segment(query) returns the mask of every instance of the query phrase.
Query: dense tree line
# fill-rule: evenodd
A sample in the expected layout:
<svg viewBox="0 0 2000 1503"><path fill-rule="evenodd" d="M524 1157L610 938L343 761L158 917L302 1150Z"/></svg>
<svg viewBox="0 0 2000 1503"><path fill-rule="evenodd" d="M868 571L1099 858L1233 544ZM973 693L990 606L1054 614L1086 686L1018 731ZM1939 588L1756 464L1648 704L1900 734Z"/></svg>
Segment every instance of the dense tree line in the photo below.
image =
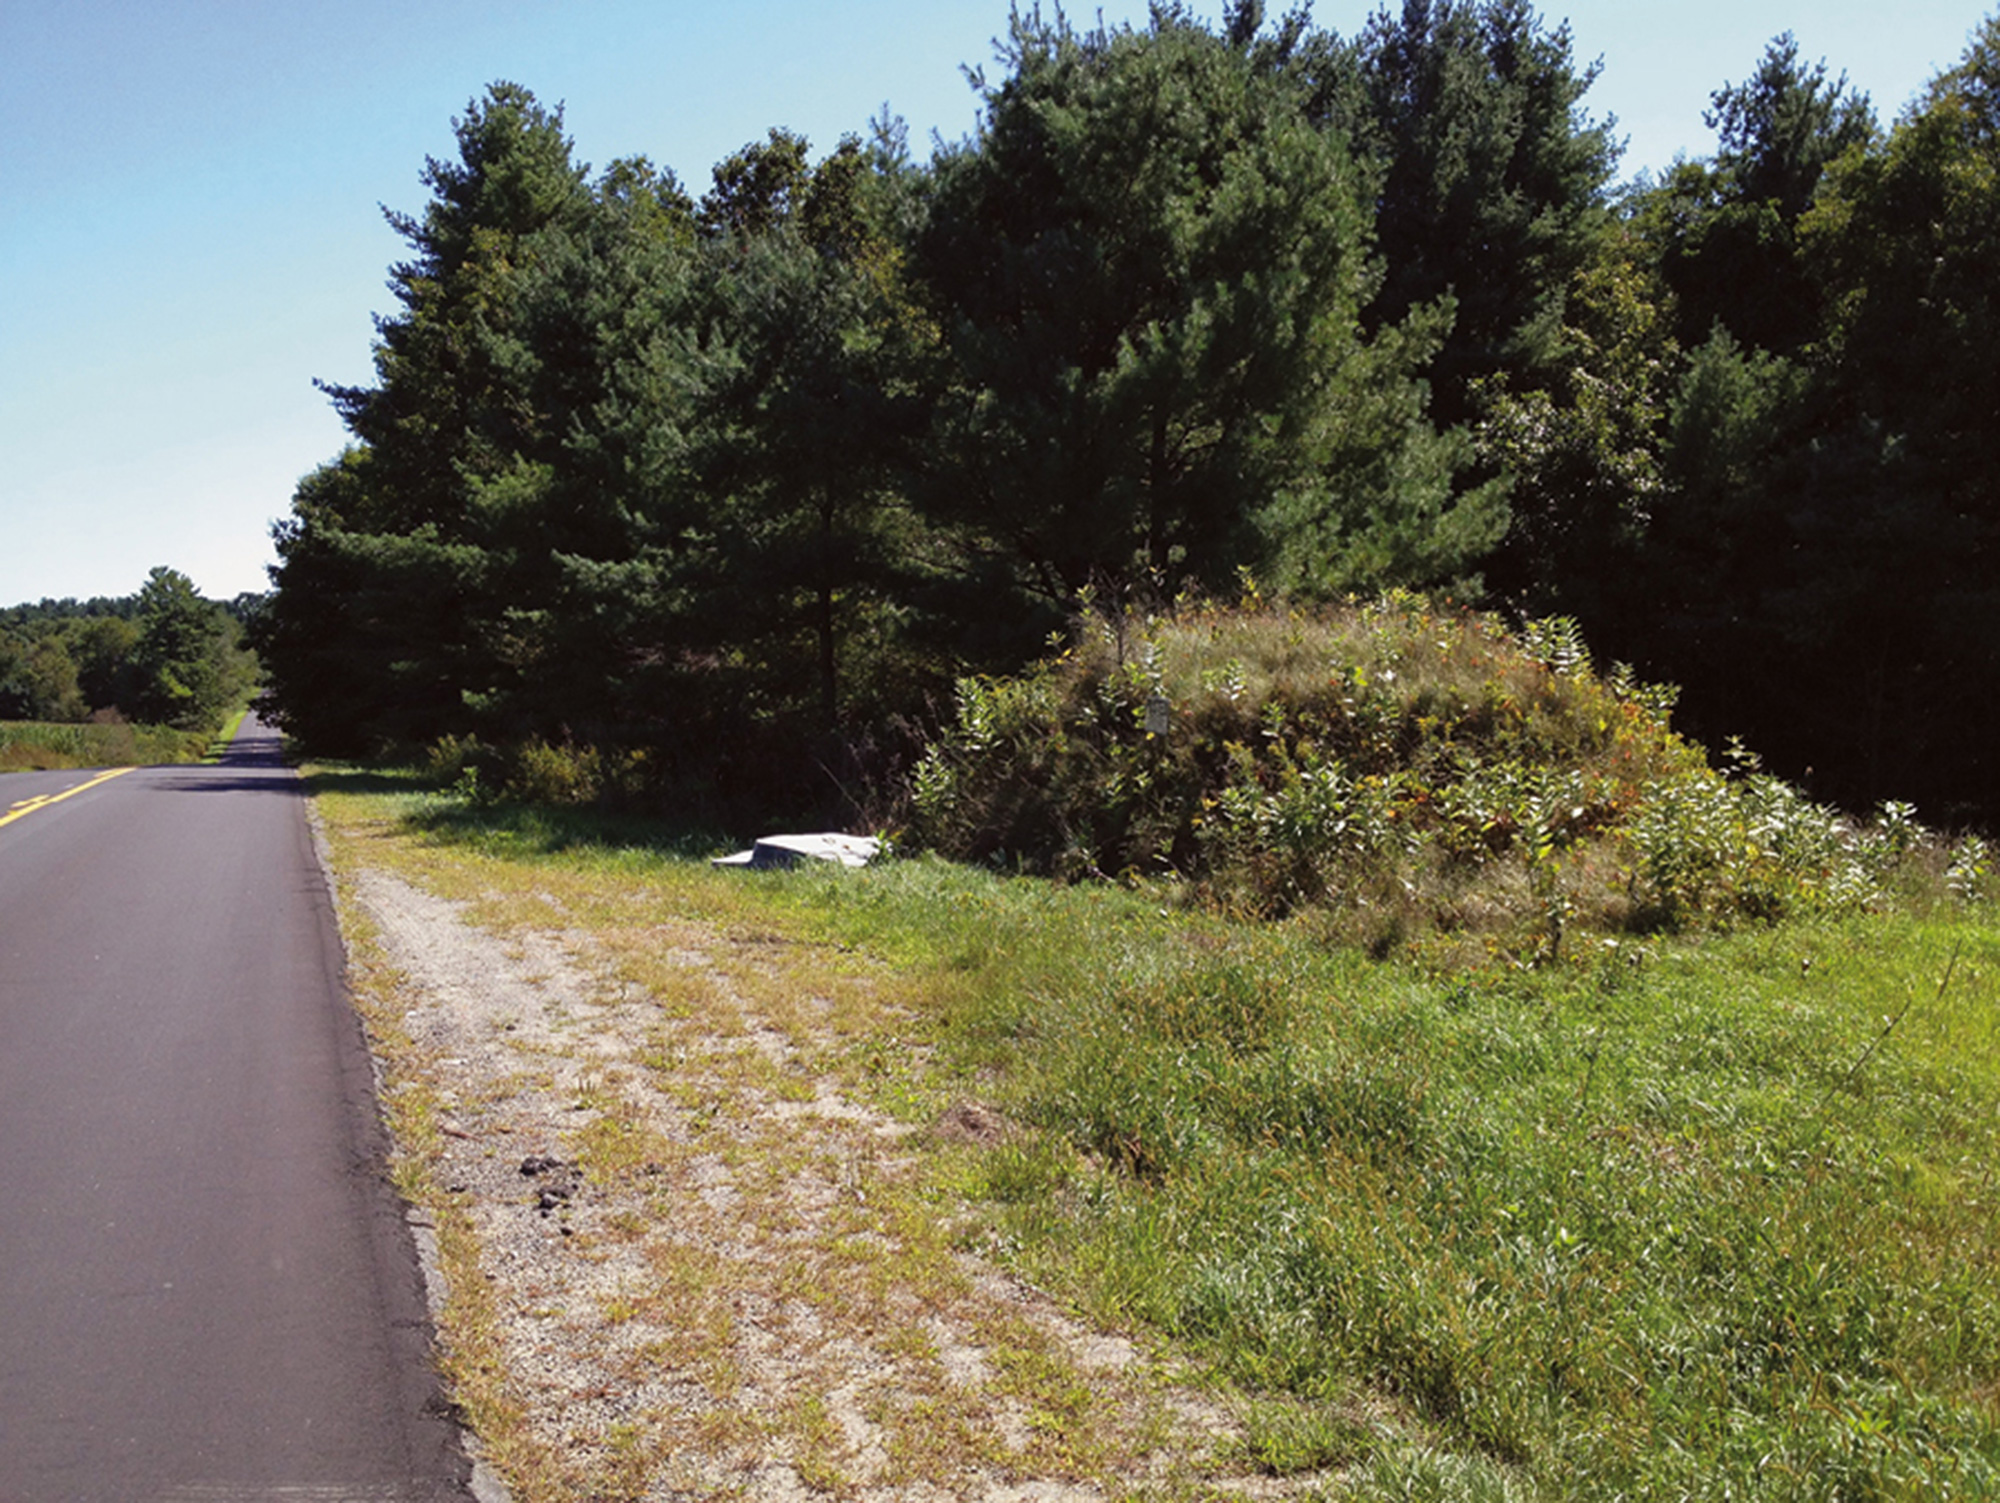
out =
<svg viewBox="0 0 2000 1503"><path fill-rule="evenodd" d="M1517 438L1526 404L1501 402L1489 427L1518 468L1517 496L1549 524L1515 577L1526 601L1576 612L1606 649L1687 686L1686 713L1711 738L1738 732L1821 795L1857 806L1892 797L1915 799L1937 818L1993 820L2000 812L2000 767L1992 753L2000 695L1995 418L2000 412L1994 273L2000 266L2000 20L1976 30L1964 56L1884 129L1867 101L1779 37L1746 81L1717 90L1709 116L1720 150L1632 193L1568 320L1573 374L1553 393L1554 441Z"/></svg>
<svg viewBox="0 0 2000 1503"><path fill-rule="evenodd" d="M1936 818L2000 811L1988 726L1998 689L1991 590L1991 272L2000 237L1994 22L1894 125L1780 37L1746 80L1713 95L1716 154L1619 190L1616 137L1583 107L1593 73L1523 0L1408 0L1349 38L1234 0L1214 27L1167 3L1140 29L1015 13L973 136L917 162L891 119L825 152L780 129L717 165L701 198L641 157L592 173L575 159L560 116L515 84L495 84L455 122L457 157L426 164L427 206L391 220L407 242L367 386L329 388L354 442L302 482L278 537L277 596L254 628L278 716L306 745L334 753L462 739L586 748L631 779L814 802L967 671L1016 668L1092 602L1115 607L1258 585L1305 601L1400 584L1581 621L1602 652L1683 684L1696 729L1743 735L1831 798L1917 797Z"/></svg>
<svg viewBox="0 0 2000 1503"><path fill-rule="evenodd" d="M50 600L0 610L0 720L65 722L112 718L192 730L211 730L249 695L256 675L255 659L243 644L244 627L262 605L263 596L244 594L226 603L203 598L185 575L164 566L153 569L139 592L129 597Z"/></svg>

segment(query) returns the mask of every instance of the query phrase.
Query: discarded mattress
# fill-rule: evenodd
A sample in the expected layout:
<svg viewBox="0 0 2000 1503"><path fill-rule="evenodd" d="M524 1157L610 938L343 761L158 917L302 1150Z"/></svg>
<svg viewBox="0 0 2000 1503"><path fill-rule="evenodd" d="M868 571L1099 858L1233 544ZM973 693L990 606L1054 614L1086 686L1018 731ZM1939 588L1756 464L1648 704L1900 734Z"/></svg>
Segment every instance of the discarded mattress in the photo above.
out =
<svg viewBox="0 0 2000 1503"><path fill-rule="evenodd" d="M750 850L712 859L715 866L766 870L788 868L808 859L834 862L845 867L863 867L880 852L881 842L876 837L823 833L819 834L775 835L758 839Z"/></svg>

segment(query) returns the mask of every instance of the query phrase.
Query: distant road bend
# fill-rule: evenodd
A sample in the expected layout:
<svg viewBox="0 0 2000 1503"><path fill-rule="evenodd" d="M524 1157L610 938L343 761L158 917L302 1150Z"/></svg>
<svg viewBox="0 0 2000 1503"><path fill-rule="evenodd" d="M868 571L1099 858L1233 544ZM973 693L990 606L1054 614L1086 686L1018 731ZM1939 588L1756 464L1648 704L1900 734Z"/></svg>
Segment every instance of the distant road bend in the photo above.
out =
<svg viewBox="0 0 2000 1503"><path fill-rule="evenodd" d="M337 933L307 827L301 786L269 729L248 720L221 765L0 776L0 1340L0 1503L208 1503L275 1498L315 1503L420 1503L471 1498L470 1470L430 1363L428 1318L412 1239L385 1173L386 1153L364 1041L345 994Z"/></svg>

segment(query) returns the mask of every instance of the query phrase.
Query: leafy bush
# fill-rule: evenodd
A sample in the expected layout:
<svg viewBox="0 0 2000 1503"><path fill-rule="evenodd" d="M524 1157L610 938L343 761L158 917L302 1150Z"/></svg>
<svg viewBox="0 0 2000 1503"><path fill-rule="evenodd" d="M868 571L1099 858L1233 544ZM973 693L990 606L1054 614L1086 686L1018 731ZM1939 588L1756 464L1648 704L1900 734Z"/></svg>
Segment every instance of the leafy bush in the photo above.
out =
<svg viewBox="0 0 2000 1503"><path fill-rule="evenodd" d="M1966 835L1951 850L1945 881L1953 895L1963 901L1972 901L1984 895L1992 872L1993 854L1988 842L1976 835Z"/></svg>
<svg viewBox="0 0 2000 1503"><path fill-rule="evenodd" d="M563 805L595 802L604 791L603 758L594 746L558 745L532 738L516 750L506 782L507 792L525 802Z"/></svg>
<svg viewBox="0 0 2000 1503"><path fill-rule="evenodd" d="M531 805L572 806L628 802L645 788L649 768L643 752L608 753L593 745L532 739L497 747L475 736L446 735L433 742L424 755L426 767L433 779L476 803L504 800Z"/></svg>

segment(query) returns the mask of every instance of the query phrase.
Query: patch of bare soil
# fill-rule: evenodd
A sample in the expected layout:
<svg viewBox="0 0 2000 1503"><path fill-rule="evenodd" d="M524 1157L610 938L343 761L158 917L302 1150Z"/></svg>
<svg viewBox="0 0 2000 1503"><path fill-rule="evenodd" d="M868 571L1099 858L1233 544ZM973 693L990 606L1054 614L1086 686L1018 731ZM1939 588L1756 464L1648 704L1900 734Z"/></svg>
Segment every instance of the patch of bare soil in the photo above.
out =
<svg viewBox="0 0 2000 1503"><path fill-rule="evenodd" d="M894 1018L856 1021L864 974L844 997L801 995L787 982L781 944L666 920L620 937L568 927L553 897L548 927L489 934L468 922L465 910L383 870L360 870L348 890L376 931L420 1073L439 1104L439 1185L470 1215L479 1272L496 1297L503 1383L545 1474L510 1478L517 1497L654 1499L1092 1500L1119 1496L1276 1498L1310 1490L1312 1479L1247 1476L1229 1409L1129 1338L1089 1327L963 1248L963 1212L919 1172L929 1152L975 1152L1006 1139L1005 1118L971 1101L916 1129L862 1103L843 1083L858 1051L880 1061ZM902 1050L889 1068L924 1071L921 1053ZM442 1341L455 1341L450 1304L440 1314Z"/></svg>

